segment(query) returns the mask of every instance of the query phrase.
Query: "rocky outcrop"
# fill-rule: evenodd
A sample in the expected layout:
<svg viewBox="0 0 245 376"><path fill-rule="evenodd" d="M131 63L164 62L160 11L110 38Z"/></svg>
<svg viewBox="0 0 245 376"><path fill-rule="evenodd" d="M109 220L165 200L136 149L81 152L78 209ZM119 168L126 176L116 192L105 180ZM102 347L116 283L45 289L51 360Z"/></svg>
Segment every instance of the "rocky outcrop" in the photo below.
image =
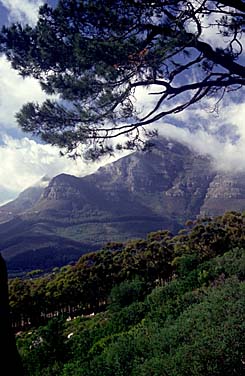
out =
<svg viewBox="0 0 245 376"><path fill-rule="evenodd" d="M200 209L200 216L209 216L222 215L226 211L240 211L245 210L245 172L243 173L222 173L224 174L218 173L213 179L208 188L204 199L203 204Z"/></svg>
<svg viewBox="0 0 245 376"><path fill-rule="evenodd" d="M188 216L192 217L199 213L200 208L210 183L215 175L208 158L195 154L185 146L167 141L158 141L153 149L149 152L132 154L106 166L101 168L94 174L81 178L63 174L55 177L44 191L40 200L32 209L42 213L55 214L58 210L79 211L81 216L84 211L86 217L97 219L102 215L111 218L126 216L133 217L145 216L162 218L164 226L164 218L173 222L173 228L181 224ZM179 217L178 221L172 220L175 215Z"/></svg>

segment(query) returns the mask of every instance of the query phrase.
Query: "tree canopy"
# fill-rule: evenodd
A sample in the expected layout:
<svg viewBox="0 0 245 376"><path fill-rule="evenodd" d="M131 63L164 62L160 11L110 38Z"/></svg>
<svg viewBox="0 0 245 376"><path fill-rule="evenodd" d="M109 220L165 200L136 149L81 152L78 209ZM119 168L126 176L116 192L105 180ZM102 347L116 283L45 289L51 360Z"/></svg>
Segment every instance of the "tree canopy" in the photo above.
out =
<svg viewBox="0 0 245 376"><path fill-rule="evenodd" d="M25 104L17 115L17 121L23 130L39 136L47 142L65 149L69 156L77 157L85 145L86 157L95 158L105 153L112 152L112 142L116 148L141 146L143 129L147 133L147 126L167 116L181 112L206 97L214 97L217 104L221 100L226 92L239 89L245 85L245 68L243 64L243 38L245 19L245 2L238 0L228 0L218 1L198 0L194 1L170 0L141 1L135 0L115 0L113 3L107 0L60 0L55 10L46 4L40 8L38 23L33 27L16 24L2 29L0 36L0 51L6 54L12 65L23 77L32 76L39 80L42 88L51 97L42 104L30 103ZM139 88L145 88L151 99L152 106L147 112L138 105L136 98ZM124 144L113 142L123 135L129 136Z"/></svg>
<svg viewBox="0 0 245 376"><path fill-rule="evenodd" d="M222 217L199 219L194 222L187 221L186 228L174 236L165 229L148 234L146 239L135 239L123 244L117 243L109 243L100 251L83 255L76 264L56 269L33 279L29 273L25 278L11 278L9 285L10 306L12 321L17 337L17 345L23 364L26 376L79 376L93 376L98 373L103 376L145 375L158 376L198 376L202 375L211 376L244 376L244 321L245 231L245 213L228 212Z"/></svg>

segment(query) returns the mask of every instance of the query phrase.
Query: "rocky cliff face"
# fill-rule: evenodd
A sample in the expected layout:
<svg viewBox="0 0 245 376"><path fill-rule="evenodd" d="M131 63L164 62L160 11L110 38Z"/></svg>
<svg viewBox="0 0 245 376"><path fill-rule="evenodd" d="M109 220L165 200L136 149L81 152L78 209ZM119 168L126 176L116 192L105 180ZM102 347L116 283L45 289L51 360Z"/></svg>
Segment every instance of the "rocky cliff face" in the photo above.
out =
<svg viewBox="0 0 245 376"><path fill-rule="evenodd" d="M154 149L145 153L135 153L99 169L96 173L83 178L77 178L63 174L54 178L44 192L38 203L32 208L41 213L49 212L54 214L58 210L77 210L83 212L91 217L98 216L98 212L106 216L125 216L129 217L142 216L167 218L178 215L180 222L190 216L192 217L198 214L209 186L215 175L209 159L193 153L186 147L177 143L158 141Z"/></svg>
<svg viewBox="0 0 245 376"><path fill-rule="evenodd" d="M201 215L218 215L230 210L245 211L245 172L241 175L216 172L212 166L212 161L208 158L197 154L183 145L172 141L159 139L151 151L131 154L99 169L96 173L80 178L65 174L57 176L51 180L47 187L37 193L34 199L28 201L25 207L22 195L14 202L5 206L5 210L11 207L15 217L13 220L0 225L0 248L7 260L12 260L13 264L21 265L25 263L25 257L32 261L37 258L42 263L43 256L52 254L54 258L54 265L58 253L67 260L71 254L75 257L77 253L99 248L109 241L124 241L130 238L142 238L149 232L165 228L175 232L182 227L187 219L193 219ZM18 250L20 243L22 250Z"/></svg>
<svg viewBox="0 0 245 376"><path fill-rule="evenodd" d="M208 188L204 199L203 204L200 209L200 215L202 216L206 215L210 216L221 215L226 211L241 211L245 210L245 172L238 174L234 173L232 174L222 173L224 174L218 173L213 179Z"/></svg>

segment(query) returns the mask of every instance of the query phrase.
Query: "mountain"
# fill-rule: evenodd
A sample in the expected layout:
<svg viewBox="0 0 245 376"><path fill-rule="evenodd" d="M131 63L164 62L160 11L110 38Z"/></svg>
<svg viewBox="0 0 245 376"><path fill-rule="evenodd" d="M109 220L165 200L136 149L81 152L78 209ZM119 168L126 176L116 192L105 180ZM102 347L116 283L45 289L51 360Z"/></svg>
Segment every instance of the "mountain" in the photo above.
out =
<svg viewBox="0 0 245 376"><path fill-rule="evenodd" d="M20 194L17 198L4 205L0 206L0 224L10 220L14 218L21 213L27 211L25 210L31 209L40 198L45 188L48 184L51 179L45 176L33 186L26 189L22 192Z"/></svg>
<svg viewBox="0 0 245 376"><path fill-rule="evenodd" d="M32 188L23 192L16 200L0 208L0 216L2 223L0 227L0 250L8 265L9 270L18 270L40 268L48 268L74 261L83 253L100 248L107 242L118 242L133 238L141 238L150 232L165 228L175 233L181 228L187 219L193 219L200 215L219 215L228 210L245 210L245 174L235 175L218 173L214 170L212 162L208 157L200 155L179 143L158 138L153 148L146 152L135 152L101 168L96 173L80 178L65 174L54 177L46 187Z"/></svg>
<svg viewBox="0 0 245 376"><path fill-rule="evenodd" d="M202 216L207 215L211 216L222 215L226 211L245 211L245 172L237 174L235 173L231 174L225 173L222 174L218 173L214 178L210 184L205 197L203 204L200 209L200 215Z"/></svg>

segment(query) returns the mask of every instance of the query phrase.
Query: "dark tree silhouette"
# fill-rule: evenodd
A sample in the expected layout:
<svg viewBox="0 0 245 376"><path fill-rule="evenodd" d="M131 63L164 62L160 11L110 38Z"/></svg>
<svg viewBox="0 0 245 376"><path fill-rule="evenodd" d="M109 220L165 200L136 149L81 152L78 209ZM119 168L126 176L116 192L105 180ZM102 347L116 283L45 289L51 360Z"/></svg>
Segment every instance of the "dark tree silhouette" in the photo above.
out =
<svg viewBox="0 0 245 376"><path fill-rule="evenodd" d="M113 152L111 140L122 135L130 136L125 143L116 145L119 149L141 145L142 131L147 131L147 125L154 123L166 116L175 114L187 109L207 96L213 96L218 103L226 93L243 87L245 83L245 68L242 64L244 24L245 20L245 3L239 0L214 1L202 0L190 1L172 0L140 1L136 0L94 1L60 0L55 10L46 5L40 8L38 24L33 28L16 24L8 28L4 27L0 35L0 48L23 77L32 76L38 79L44 91L56 96L47 100L41 105L34 103L25 104L17 115L17 119L23 130L40 136L46 141L65 149L69 155L75 157L79 155L83 146L87 152L87 157L95 158L104 153ZM139 87L147 88L149 96L154 99L152 106L148 113L141 112L135 101ZM209 30L213 30L214 41L206 36Z"/></svg>
<svg viewBox="0 0 245 376"><path fill-rule="evenodd" d="M8 282L7 271L5 263L1 255L0 256L0 350L0 366L1 374L19 376L23 376L24 374L20 358L16 347L14 334L12 330L10 318L9 304L8 291Z"/></svg>

